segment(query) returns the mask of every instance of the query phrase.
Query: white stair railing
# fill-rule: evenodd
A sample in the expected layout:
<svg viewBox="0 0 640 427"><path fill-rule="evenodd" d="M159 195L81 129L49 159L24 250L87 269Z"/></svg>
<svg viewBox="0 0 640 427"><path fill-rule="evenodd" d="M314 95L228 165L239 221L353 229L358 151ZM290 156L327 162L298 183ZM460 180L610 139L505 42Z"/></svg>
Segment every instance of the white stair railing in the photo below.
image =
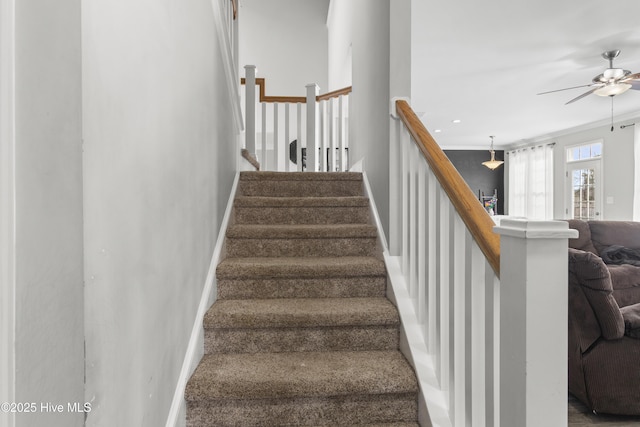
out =
<svg viewBox="0 0 640 427"><path fill-rule="evenodd" d="M265 96L265 79L256 78L256 67L248 64L245 68L245 100L244 104L246 121L245 130L245 148L260 164L260 170L283 171L344 171L348 169L349 94L352 88L348 88L318 96L319 89L316 84L306 85L306 97L278 96ZM260 91L256 94L256 86L260 87Z"/></svg>
<svg viewBox="0 0 640 427"><path fill-rule="evenodd" d="M567 425L567 239L576 235L565 222L513 220L504 219L494 232L493 221L429 134L405 100L392 100L392 134L390 158L390 234L388 263L391 271L398 270L397 278L390 277L397 297L404 295L415 322L406 320L407 313L402 313L404 324L415 323L418 327L406 329L409 343L423 343L409 350L419 376L423 366L433 366L433 382L421 377L422 396L434 425L445 426L561 427Z"/></svg>

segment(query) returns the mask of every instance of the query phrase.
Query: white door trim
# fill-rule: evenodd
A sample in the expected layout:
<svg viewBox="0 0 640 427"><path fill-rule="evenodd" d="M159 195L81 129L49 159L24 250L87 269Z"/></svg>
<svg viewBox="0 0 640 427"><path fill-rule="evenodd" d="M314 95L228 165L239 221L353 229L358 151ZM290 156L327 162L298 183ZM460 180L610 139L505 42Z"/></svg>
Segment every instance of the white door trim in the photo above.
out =
<svg viewBox="0 0 640 427"><path fill-rule="evenodd" d="M0 385L0 402L15 402L15 296L16 288L15 265L16 250L15 217L15 0L0 0L0 340L3 344L0 348ZM15 426L14 414L10 412L0 411L0 425L11 427Z"/></svg>

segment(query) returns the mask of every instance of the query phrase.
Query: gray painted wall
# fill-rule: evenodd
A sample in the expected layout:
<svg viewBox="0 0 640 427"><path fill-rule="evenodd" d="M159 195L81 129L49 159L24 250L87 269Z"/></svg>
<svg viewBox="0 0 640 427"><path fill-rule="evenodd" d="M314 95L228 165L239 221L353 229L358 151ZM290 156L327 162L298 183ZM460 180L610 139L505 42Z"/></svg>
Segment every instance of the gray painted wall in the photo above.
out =
<svg viewBox="0 0 640 427"><path fill-rule="evenodd" d="M319 84L321 93L328 93L327 80L327 35L326 20L329 0L240 0L240 33L239 38L240 74L244 76L244 65L257 65L257 76L266 78L267 95L280 96L306 96L305 86L310 83Z"/></svg>
<svg viewBox="0 0 640 427"><path fill-rule="evenodd" d="M541 144L555 142L554 155L554 218L559 219L567 218L565 203L567 180L565 175L566 169L566 149L571 146L597 141L602 141L603 145L602 170L602 179L603 185L602 192L603 202L601 219L608 220L622 220L629 221L633 219L634 180L635 176L634 151L634 127L620 129L620 125L636 122L640 124L640 117L614 123L614 132L610 132L611 124L605 124L581 130L567 130L557 136L539 141L535 144ZM505 195L508 195L508 167L505 163ZM612 198L612 203L606 203L607 198Z"/></svg>
<svg viewBox="0 0 640 427"><path fill-rule="evenodd" d="M634 120L628 120L614 125L614 132L610 132L611 125L603 125L596 128L564 135L553 139L557 144L554 151L554 218L565 218L564 204L566 183L565 172L566 159L565 154L567 146L580 144L602 139L603 143L602 171L603 187L603 220L633 220L634 172L634 128L619 129L620 124L633 122ZM613 198L613 203L607 205L606 201L607 197ZM640 118L635 121L640 123Z"/></svg>
<svg viewBox="0 0 640 427"><path fill-rule="evenodd" d="M16 58L15 108L16 134L15 168L16 268L15 320L16 402L36 402L36 412L16 414L16 427L71 427L83 425L84 414L67 412L67 402L84 402L82 216L80 0L51 1L37 0L20 0L15 2ZM40 409L41 402L64 404L64 413L51 414Z"/></svg>
<svg viewBox="0 0 640 427"><path fill-rule="evenodd" d="M237 150L229 99L210 0L133 0L125 1L96 0L83 3L83 46L84 168L86 399L93 404L85 425L155 427L165 424L235 172Z"/></svg>

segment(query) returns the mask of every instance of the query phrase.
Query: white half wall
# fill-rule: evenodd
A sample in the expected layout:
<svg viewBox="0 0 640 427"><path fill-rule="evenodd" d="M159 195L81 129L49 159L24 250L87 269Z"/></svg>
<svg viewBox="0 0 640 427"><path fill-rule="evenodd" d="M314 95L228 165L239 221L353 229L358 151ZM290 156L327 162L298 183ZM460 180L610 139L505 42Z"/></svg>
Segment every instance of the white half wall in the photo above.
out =
<svg viewBox="0 0 640 427"><path fill-rule="evenodd" d="M329 0L240 0L240 12L239 61L242 74L245 65L257 65L257 76L266 78L266 94L276 96L306 96L305 86L311 82L320 85L320 93L328 93L327 78L327 35L326 20Z"/></svg>
<svg viewBox="0 0 640 427"><path fill-rule="evenodd" d="M154 427L165 425L185 354L234 176L239 152L232 113L210 0L132 0L124 1L94 0L83 3L83 53L85 265L86 399L92 403L92 411L87 415L86 426L121 426Z"/></svg>
<svg viewBox="0 0 640 427"><path fill-rule="evenodd" d="M83 425L84 414L68 411L68 403L84 403L82 185L80 0L51 1L39 0L15 0L15 170L15 342L2 342L3 346L13 346L15 358L15 402L35 403L35 413L16 413L15 425L19 427L74 427ZM41 404L64 405L61 413L49 413Z"/></svg>

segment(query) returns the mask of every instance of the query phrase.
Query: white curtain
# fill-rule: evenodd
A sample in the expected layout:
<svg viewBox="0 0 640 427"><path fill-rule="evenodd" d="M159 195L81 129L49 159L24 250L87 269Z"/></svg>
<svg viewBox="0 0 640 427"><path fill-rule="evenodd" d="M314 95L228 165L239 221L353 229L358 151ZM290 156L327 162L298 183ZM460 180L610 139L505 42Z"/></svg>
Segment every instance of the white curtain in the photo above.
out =
<svg viewBox="0 0 640 427"><path fill-rule="evenodd" d="M509 175L508 212L510 216L518 216L533 219L544 220L553 218L553 149L554 143L540 146L528 147L508 152L508 171Z"/></svg>

